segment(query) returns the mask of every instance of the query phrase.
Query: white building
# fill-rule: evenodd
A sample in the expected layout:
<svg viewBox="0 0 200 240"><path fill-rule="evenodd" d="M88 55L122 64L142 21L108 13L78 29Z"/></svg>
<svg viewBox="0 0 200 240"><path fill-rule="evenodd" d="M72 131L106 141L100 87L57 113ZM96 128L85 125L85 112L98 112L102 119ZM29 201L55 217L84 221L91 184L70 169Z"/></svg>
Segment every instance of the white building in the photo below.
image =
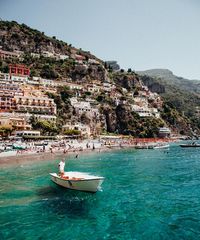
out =
<svg viewBox="0 0 200 240"><path fill-rule="evenodd" d="M170 129L166 127L163 127L159 129L159 136L165 138L166 137L170 137L171 133L171 130Z"/></svg>
<svg viewBox="0 0 200 240"><path fill-rule="evenodd" d="M20 75L22 76L18 75L13 75L13 73L10 77L11 81L18 83L26 83L28 80L28 76Z"/></svg>
<svg viewBox="0 0 200 240"><path fill-rule="evenodd" d="M82 101L78 101L76 97L75 99L74 97L70 99L71 103L71 104L75 109L76 112L81 115L81 114L85 113L90 117L99 117L99 112L98 108L91 107L90 102Z"/></svg>
<svg viewBox="0 0 200 240"><path fill-rule="evenodd" d="M53 80L40 78L39 82L40 84L40 85L53 87L57 86L55 84L55 81Z"/></svg>
<svg viewBox="0 0 200 240"><path fill-rule="evenodd" d="M148 101L146 97L138 96L136 97L134 97L134 101L135 105L139 105L138 106L147 108L148 106Z"/></svg>
<svg viewBox="0 0 200 240"><path fill-rule="evenodd" d="M23 130L21 131L15 131L15 135L18 136L40 136L40 131L28 130Z"/></svg>
<svg viewBox="0 0 200 240"><path fill-rule="evenodd" d="M141 107L137 105L131 105L132 109L132 111L137 112L135 113L139 114L140 117L153 117L160 118L160 114L156 108Z"/></svg>
<svg viewBox="0 0 200 240"><path fill-rule="evenodd" d="M60 60L64 60L69 58L69 56L68 55L64 55L60 54L59 57Z"/></svg>
<svg viewBox="0 0 200 240"><path fill-rule="evenodd" d="M0 82L5 83L6 83L10 81L10 75L8 73L4 73L0 72Z"/></svg>
<svg viewBox="0 0 200 240"><path fill-rule="evenodd" d="M103 90L107 92L110 92L116 88L115 85L113 85L109 83L103 83Z"/></svg>
<svg viewBox="0 0 200 240"><path fill-rule="evenodd" d="M90 59L89 58L88 63L93 64L100 64L100 62L94 59Z"/></svg>
<svg viewBox="0 0 200 240"><path fill-rule="evenodd" d="M82 90L83 88L83 86L78 84L72 83L67 83L66 86L67 86L71 89L69 90Z"/></svg>
<svg viewBox="0 0 200 240"><path fill-rule="evenodd" d="M95 92L101 92L99 91L103 88L102 87L95 84L88 84L87 87L87 91L90 92L94 93Z"/></svg>
<svg viewBox="0 0 200 240"><path fill-rule="evenodd" d="M41 54L42 56L51 58L55 58L54 53L47 51L43 51Z"/></svg>
<svg viewBox="0 0 200 240"><path fill-rule="evenodd" d="M31 53L31 56L34 58L40 58L40 54L36 53Z"/></svg>

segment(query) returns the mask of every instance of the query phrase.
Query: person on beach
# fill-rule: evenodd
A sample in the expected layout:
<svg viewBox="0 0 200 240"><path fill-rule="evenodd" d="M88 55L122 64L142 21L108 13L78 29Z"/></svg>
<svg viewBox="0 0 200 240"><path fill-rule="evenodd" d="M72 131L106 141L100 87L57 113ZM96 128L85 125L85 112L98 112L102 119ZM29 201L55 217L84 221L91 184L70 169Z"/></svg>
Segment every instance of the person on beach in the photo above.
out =
<svg viewBox="0 0 200 240"><path fill-rule="evenodd" d="M62 159L59 164L58 166L59 168L59 175L62 177L64 174L65 163L64 159Z"/></svg>
<svg viewBox="0 0 200 240"><path fill-rule="evenodd" d="M49 148L51 153L53 153L53 148L51 147Z"/></svg>

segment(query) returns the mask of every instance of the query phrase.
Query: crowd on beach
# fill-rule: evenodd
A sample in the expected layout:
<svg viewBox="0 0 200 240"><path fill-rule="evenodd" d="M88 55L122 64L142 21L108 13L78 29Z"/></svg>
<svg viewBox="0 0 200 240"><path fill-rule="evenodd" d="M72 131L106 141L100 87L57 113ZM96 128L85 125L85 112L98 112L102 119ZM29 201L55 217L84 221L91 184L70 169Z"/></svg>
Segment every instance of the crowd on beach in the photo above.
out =
<svg viewBox="0 0 200 240"><path fill-rule="evenodd" d="M1 149L0 157L22 155L40 153L50 153L52 154L57 153L61 153L66 154L72 152L76 153L82 151L102 151L107 149L122 148L136 148L137 146L141 146L141 148L147 146L152 146L169 142L174 141L171 139L160 139L149 138L145 139L145 138L141 139L133 138L108 138L106 139L91 139L79 140L75 139L69 140L54 140L36 141L20 142L20 141L4 143L4 149ZM14 146L14 143L16 148L10 149L5 146Z"/></svg>

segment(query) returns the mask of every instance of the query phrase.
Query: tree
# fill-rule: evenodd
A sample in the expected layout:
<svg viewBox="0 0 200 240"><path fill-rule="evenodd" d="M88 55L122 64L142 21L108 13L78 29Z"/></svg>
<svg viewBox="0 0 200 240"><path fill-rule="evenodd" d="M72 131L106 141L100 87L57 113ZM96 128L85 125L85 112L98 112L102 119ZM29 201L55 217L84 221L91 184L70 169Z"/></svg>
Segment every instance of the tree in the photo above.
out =
<svg viewBox="0 0 200 240"><path fill-rule="evenodd" d="M53 69L53 67L48 64L47 64L43 66L40 74L41 76L41 77L49 79L56 79L58 76L57 72Z"/></svg>
<svg viewBox="0 0 200 240"><path fill-rule="evenodd" d="M60 91L61 98L63 102L67 103L70 97L72 97L73 93L72 92L68 86L62 86L61 88L60 86L59 93Z"/></svg>
<svg viewBox="0 0 200 240"><path fill-rule="evenodd" d="M58 129L55 123L56 122L50 121L37 119L34 117L33 116L30 120L31 123L34 130L35 129L40 130L43 134L54 135L58 132Z"/></svg>
<svg viewBox="0 0 200 240"><path fill-rule="evenodd" d="M63 133L66 135L70 135L71 136L75 135L79 135L82 133L78 130L71 129L69 130L65 130Z"/></svg>
<svg viewBox="0 0 200 240"><path fill-rule="evenodd" d="M13 130L12 126L6 125L1 125L0 128L0 135L4 137L8 137L11 133Z"/></svg>

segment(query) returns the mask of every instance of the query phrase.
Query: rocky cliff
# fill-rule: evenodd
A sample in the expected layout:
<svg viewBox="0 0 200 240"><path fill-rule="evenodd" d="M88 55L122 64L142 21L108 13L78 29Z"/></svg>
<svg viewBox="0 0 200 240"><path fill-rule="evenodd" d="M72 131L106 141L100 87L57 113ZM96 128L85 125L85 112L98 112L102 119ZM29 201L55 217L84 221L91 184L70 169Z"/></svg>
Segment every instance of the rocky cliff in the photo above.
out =
<svg viewBox="0 0 200 240"><path fill-rule="evenodd" d="M155 92L165 96L168 88L164 83L158 81L153 78L141 75L131 71L122 71L114 72L101 60L90 53L74 47L62 41L56 39L56 37L49 37L44 34L25 25L12 22L0 21L0 44L3 50L14 51L18 50L23 52L22 57L18 59L14 59L0 60L0 71L7 72L9 63L22 63L31 67L31 76L39 76L49 79L71 82L81 84L85 87L85 84L96 83L101 86L105 83L109 83L115 86L115 90L112 94L108 92L101 91L97 93L88 92L85 90L79 93L81 99L84 100L89 95L93 102L99 109L101 113L100 120L94 119L89 119L84 116L80 116L76 115L68 97L76 96L78 91L70 91L65 88L58 89L57 94L51 95L57 105L58 111L58 119L57 123L60 128L68 121L74 122L79 121L92 124L94 126L101 126L102 131L119 133L142 137L153 137L158 135L158 128L167 124L177 132L182 132L186 134L190 134L190 127L193 123L192 120L182 116L182 110L173 106L170 101L170 97L165 97L166 101L162 108L162 99L148 100L148 107L159 107L162 118L149 117L143 118L133 111L131 106L136 103L134 101L134 96L141 96L138 94L149 94L149 90L144 90L144 85L148 86L151 92ZM60 55L66 56L65 60L54 57L44 56L44 51L55 56ZM36 58L34 54L40 54ZM195 124L193 128L199 128Z"/></svg>

